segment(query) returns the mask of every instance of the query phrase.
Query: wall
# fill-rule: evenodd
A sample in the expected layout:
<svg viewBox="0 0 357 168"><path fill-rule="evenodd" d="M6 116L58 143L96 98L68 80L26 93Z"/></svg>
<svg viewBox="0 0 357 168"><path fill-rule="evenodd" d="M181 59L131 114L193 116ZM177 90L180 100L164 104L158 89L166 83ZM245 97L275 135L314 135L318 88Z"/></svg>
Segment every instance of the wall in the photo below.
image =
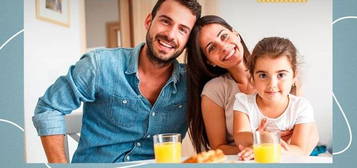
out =
<svg viewBox="0 0 357 168"><path fill-rule="evenodd" d="M332 0L322 0L308 1L308 3L259 3L256 1L221 0L219 4L219 15L226 19L242 35L250 50L253 50L255 44L264 37L271 36L280 36L289 38L295 45L303 57L303 63L300 65L302 70L301 75L303 95L312 102L315 112L315 117L319 130L321 143L331 145L332 137L332 42Z"/></svg>
<svg viewBox="0 0 357 168"><path fill-rule="evenodd" d="M28 163L47 162L40 140L30 118L33 116L35 106L39 97L43 95L45 91L59 76L67 73L69 66L75 63L80 58L83 45L81 42L80 23L82 22L80 18L80 6L83 2L83 0L74 0L70 1L71 17L70 27L65 27L36 19L35 10L35 0L24 0L24 25L25 29L24 38L24 90L25 112L24 116L25 122L25 158Z"/></svg>
<svg viewBox="0 0 357 168"><path fill-rule="evenodd" d="M86 26L87 44L88 48L105 47L107 43L106 36L107 38L106 31L106 23L109 22L113 22L118 21L119 18L118 13L118 5L117 0L87 0L85 1L86 11Z"/></svg>

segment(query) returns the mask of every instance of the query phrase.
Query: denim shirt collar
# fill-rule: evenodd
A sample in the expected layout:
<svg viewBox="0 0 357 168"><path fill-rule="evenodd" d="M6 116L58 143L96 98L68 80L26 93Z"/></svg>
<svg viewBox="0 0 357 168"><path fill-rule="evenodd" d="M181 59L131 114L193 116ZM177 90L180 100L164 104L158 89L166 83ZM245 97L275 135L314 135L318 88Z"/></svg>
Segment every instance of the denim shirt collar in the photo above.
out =
<svg viewBox="0 0 357 168"><path fill-rule="evenodd" d="M127 68L125 72L127 74L133 74L137 72L138 68L138 64L140 52L143 47L145 43L142 43L138 45L134 48L133 48L132 52L132 56L130 58L128 62Z"/></svg>
<svg viewBox="0 0 357 168"><path fill-rule="evenodd" d="M125 72L127 74L132 74L137 73L138 69L138 67L140 52L142 49L145 43L141 43L135 47L132 52L133 53L131 57L128 62L127 68ZM179 79L180 81L180 75L182 75L186 72L185 71L184 67L179 64L177 60L174 60L173 65L174 66L172 75L169 81L169 82L173 81L176 84Z"/></svg>

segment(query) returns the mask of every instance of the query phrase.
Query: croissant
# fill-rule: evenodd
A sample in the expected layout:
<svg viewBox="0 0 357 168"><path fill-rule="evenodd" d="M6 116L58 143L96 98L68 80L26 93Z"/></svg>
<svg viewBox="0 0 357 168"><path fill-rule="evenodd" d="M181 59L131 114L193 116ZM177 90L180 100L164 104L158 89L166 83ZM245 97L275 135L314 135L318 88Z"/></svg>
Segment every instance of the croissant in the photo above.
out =
<svg viewBox="0 0 357 168"><path fill-rule="evenodd" d="M206 152L202 152L196 155L190 157L183 162L184 163L222 163L226 161L227 159L222 150L218 149L216 150L210 150Z"/></svg>

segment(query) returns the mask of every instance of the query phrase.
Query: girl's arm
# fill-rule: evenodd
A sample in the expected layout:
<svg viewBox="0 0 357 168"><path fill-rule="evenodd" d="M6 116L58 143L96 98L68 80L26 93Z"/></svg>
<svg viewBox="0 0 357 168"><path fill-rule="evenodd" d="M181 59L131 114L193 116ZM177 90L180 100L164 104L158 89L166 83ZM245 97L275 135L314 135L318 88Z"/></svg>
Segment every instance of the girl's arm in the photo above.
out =
<svg viewBox="0 0 357 168"><path fill-rule="evenodd" d="M230 145L227 143L226 136L226 122L225 113L224 109L215 103L209 98L206 96L202 96L201 106L203 118L210 146L213 149L221 149L225 155L229 155L236 154L238 153L238 149L236 146Z"/></svg>
<svg viewBox="0 0 357 168"><path fill-rule="evenodd" d="M234 117L233 122L233 130L235 143L236 145L239 149L238 158L241 160L250 160L254 158L252 145L253 147L253 135L251 131L249 119L248 115L242 112L238 111L234 111L233 113Z"/></svg>
<svg viewBox="0 0 357 168"><path fill-rule="evenodd" d="M295 125L291 139L291 141L288 145L288 151L284 151L290 154L307 155L309 155L317 144L319 139L318 131L315 123L306 123L302 124L297 124Z"/></svg>
<svg viewBox="0 0 357 168"><path fill-rule="evenodd" d="M247 147L247 146L251 146L253 143L253 137L250 126L249 118L247 114L239 111L234 111L233 114L234 118L233 119L233 131L235 143L237 146L240 145Z"/></svg>

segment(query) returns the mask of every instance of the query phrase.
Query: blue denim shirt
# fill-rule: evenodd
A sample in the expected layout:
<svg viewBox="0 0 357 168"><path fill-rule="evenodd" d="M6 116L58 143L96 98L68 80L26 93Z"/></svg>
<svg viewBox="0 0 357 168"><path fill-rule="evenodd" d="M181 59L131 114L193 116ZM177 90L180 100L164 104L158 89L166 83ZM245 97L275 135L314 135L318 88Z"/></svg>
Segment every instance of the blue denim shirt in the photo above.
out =
<svg viewBox="0 0 357 168"><path fill-rule="evenodd" d="M59 134L65 134L66 130L64 115L69 114L83 103L83 114L81 135L78 147L73 157L72 162L119 162L154 158L152 136L161 133L181 133L182 138L187 130L186 115L186 75L184 67L175 61L172 75L162 89L159 96L153 105L144 97L141 94L139 90L138 63L139 54L143 44L139 44L136 48L132 49L119 48L117 49L99 49L86 54L73 66L71 66L67 75L59 77L53 85L48 88L44 96L39 99L33 118L33 122L40 136Z"/></svg>

